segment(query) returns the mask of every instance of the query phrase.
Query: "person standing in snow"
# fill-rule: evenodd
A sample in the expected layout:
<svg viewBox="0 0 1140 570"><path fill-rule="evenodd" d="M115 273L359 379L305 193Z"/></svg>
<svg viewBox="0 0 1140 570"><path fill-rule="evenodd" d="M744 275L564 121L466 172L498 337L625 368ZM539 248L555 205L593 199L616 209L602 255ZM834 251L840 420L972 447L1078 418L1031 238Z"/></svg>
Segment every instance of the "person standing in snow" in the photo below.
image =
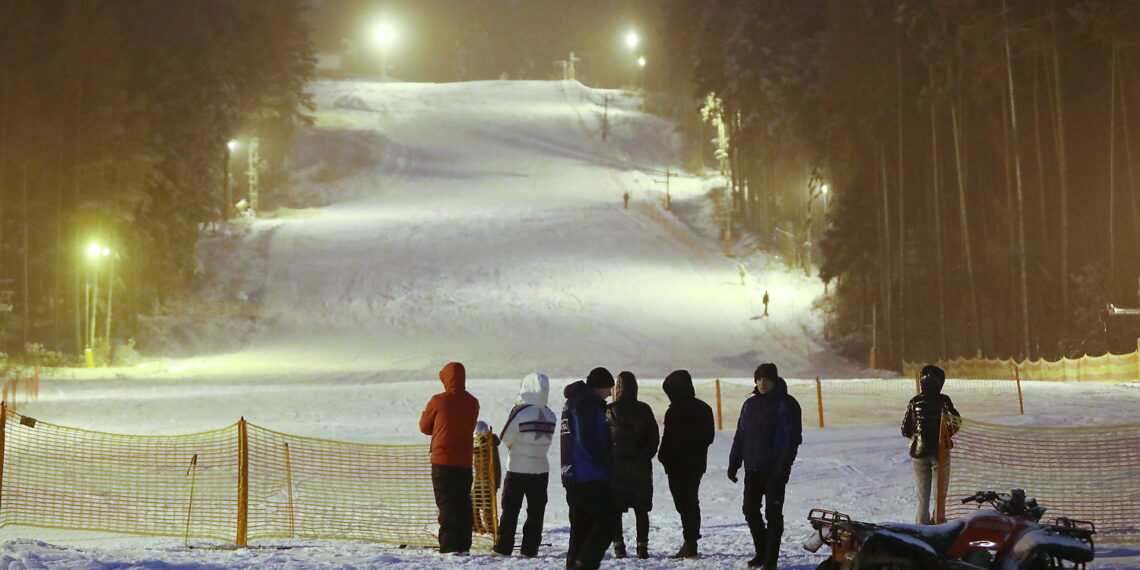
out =
<svg viewBox="0 0 1140 570"><path fill-rule="evenodd" d="M471 493L473 478L473 451L474 432L479 410L479 401L465 389L465 368L461 363L452 362L445 365L438 375L446 391L432 396L421 416L419 426L422 433L431 436L430 448L433 489L438 512L440 553L467 554L472 542L473 516Z"/></svg>
<svg viewBox="0 0 1140 570"><path fill-rule="evenodd" d="M622 527L621 513L633 508L636 522L636 554L638 558L648 558L649 512L652 508L653 488L653 474L652 459L656 454L660 436L657 422L651 407L647 403L637 400L638 385L634 373L624 370L618 376L615 384L613 402L607 407L606 418L613 442L613 471L611 482L616 502L617 514L613 544L615 558L625 558L627 554Z"/></svg>
<svg viewBox="0 0 1140 570"><path fill-rule="evenodd" d="M752 535L756 556L747 563L752 568L776 570L784 524L783 507L786 485L802 439L801 409L796 399L789 394L785 380L778 375L777 365L770 363L761 363L754 372L755 389L743 405L731 448L727 476L734 483L738 482L737 473L743 463L745 470L743 512Z"/></svg>
<svg viewBox="0 0 1140 570"><path fill-rule="evenodd" d="M479 420L476 424L473 442L474 482L472 489L474 532L481 534L492 534L494 523L492 504L492 497L496 496L502 479L501 461L498 448L501 442L500 438L485 421ZM490 449L489 458L485 450Z"/></svg>
<svg viewBox="0 0 1140 570"><path fill-rule="evenodd" d="M669 488L682 523L683 545L671 558L690 558L698 556L697 542L700 538L701 515L699 497L699 487L707 466L707 451L715 437L715 422L711 406L696 397L691 375L685 370L677 370L670 373L663 382L663 389L671 402L664 416L664 426L658 458L662 464L668 478Z"/></svg>
<svg viewBox="0 0 1140 570"><path fill-rule="evenodd" d="M570 384L564 389L566 401L561 414L560 431L562 482L566 490L570 528L567 568L592 570L598 568L613 538L613 524L616 514L610 481L612 465L612 443L609 429L605 421L606 401L615 383L612 374L605 368L599 367L592 370L585 381L580 380Z"/></svg>
<svg viewBox="0 0 1140 570"><path fill-rule="evenodd" d="M508 467L502 495L502 512L499 525L499 537L493 549L497 554L510 556L513 552L518 518L525 496L527 508L520 553L527 557L536 557L540 543L545 508L548 497L547 493L549 474L547 454L552 441L556 420L554 413L547 407L550 387L547 375L539 373L530 373L522 379L516 404L511 411L502 431L501 439L508 452Z"/></svg>
<svg viewBox="0 0 1140 570"><path fill-rule="evenodd" d="M945 380L945 372L937 366L928 363L920 371L920 393L912 398L908 403L901 427L901 434L911 440L909 450L915 475L917 503L916 525L931 524L930 502L932 481L948 481L950 464L948 455L943 466L939 460L940 436L944 415L949 415L948 434L953 435L957 430L960 417L949 396L941 393ZM948 448L951 442L947 439Z"/></svg>

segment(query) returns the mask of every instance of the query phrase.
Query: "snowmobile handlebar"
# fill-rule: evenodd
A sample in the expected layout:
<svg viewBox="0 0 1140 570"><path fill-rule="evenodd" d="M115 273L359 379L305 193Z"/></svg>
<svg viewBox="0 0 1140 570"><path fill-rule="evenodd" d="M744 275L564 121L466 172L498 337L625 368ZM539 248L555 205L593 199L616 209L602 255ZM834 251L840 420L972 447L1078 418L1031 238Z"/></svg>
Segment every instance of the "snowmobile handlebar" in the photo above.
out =
<svg viewBox="0 0 1140 570"><path fill-rule="evenodd" d="M1034 521L1038 521L1047 509L1039 506L1035 498L1026 498L1024 490L1020 489L1012 489L1010 493L1001 493L993 491L979 491L973 495L962 499L962 503L975 502L979 504L989 504L1000 513L1007 515L1028 518Z"/></svg>

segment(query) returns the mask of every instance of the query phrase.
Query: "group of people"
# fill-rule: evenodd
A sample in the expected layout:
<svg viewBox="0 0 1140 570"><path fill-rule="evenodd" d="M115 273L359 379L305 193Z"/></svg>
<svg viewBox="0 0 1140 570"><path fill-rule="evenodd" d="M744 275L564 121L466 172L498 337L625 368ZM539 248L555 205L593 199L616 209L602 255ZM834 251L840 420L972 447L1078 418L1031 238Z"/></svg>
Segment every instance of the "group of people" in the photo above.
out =
<svg viewBox="0 0 1140 570"><path fill-rule="evenodd" d="M506 556L514 554L518 519L525 499L526 517L518 552L525 557L536 557L540 545L549 475L547 456L558 423L561 449L561 478L569 511L570 532L566 568L597 569L611 544L615 558L628 557L621 514L633 510L635 522L635 556L648 559L649 513L652 509L654 456L662 464L681 524L683 543L671 558L697 558L701 524L699 488L707 466L707 451L715 437L715 422L711 406L697 398L691 375L685 369L671 372L661 386L670 400L661 431L650 405L639 400L636 375L625 370L616 377L600 366L564 388L565 404L558 419L548 406L550 385L547 375L533 372L522 379L518 398L501 430L500 438L508 453L495 554ZM735 484L744 468L743 511L756 549L748 567L776 570L784 524L783 511L785 489L802 440L801 408L773 363L762 363L754 371L755 388L743 404L730 452L727 476ZM420 419L421 432L431 436L432 481L439 513L439 552L465 554L471 547L473 522L471 498L473 434L479 414L479 401L466 390L464 365L452 361L439 372L445 391L432 397ZM943 409L957 416L949 397L940 393L946 375L934 365L923 368L922 392L909 403L902 427L903 435L912 439L911 449L919 491L919 523L928 523L931 479L937 468L938 425Z"/></svg>

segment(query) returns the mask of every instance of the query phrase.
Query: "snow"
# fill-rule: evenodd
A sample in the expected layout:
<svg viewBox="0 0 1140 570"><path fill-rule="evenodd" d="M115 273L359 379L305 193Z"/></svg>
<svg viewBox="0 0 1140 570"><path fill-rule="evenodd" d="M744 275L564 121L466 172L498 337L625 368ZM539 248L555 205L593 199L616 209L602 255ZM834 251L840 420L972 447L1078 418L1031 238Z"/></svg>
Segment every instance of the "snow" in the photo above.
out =
<svg viewBox="0 0 1140 570"><path fill-rule="evenodd" d="M131 435L195 433L232 424L239 416L270 429L298 435L367 443L428 443L415 424L429 397L441 388L435 374L446 361L466 363L469 390L481 400L481 417L495 427L506 419L522 375L538 370L552 376L551 408L560 410L562 387L599 365L636 372L645 391L656 389L668 371L685 367L698 379L724 378L745 385L758 362L772 360L787 378L877 378L889 373L866 370L838 356L821 340L819 315L811 309L823 284L785 267L776 255L734 243L737 258L725 257L706 192L718 181L683 173L669 180L672 210L663 209L665 167L677 172L677 141L669 124L637 111L638 101L627 93L590 89L573 82L500 81L456 84L321 82L312 86L318 107L316 128L299 136L292 162L298 179L289 193L262 199L282 206L255 220L244 219L202 239L199 277L179 305L148 321L141 356L120 359L113 368L48 371L37 400L20 411L50 423ZM564 497L556 476L552 478L540 558L494 557L485 552L456 557L359 541L277 540L239 549L202 541L15 527L0 528L0 568L167 569L448 568L484 566L533 569L563 567L568 530ZM810 507L836 509L862 520L908 522L912 517L911 465L895 421L808 429L788 488L782 568L811 569L824 557L801 550ZM740 511L742 488L724 477L732 431L723 431L710 449L709 468L702 486L703 535L699 560L667 560L681 544L680 528L663 472L656 466L649 560L605 560L603 568L740 568L752 556L751 539ZM1024 383L1028 415L992 418L986 421L1055 425L1130 422L1140 398L1137 385ZM1140 568L1140 550L1099 544L1095 568ZM600 136L605 95L611 95L606 140ZM902 411L905 402L875 401L869 405ZM761 317L764 291L771 296L770 317ZM549 452L552 466L558 463L557 442ZM622 209L622 193L631 194L630 208Z"/></svg>

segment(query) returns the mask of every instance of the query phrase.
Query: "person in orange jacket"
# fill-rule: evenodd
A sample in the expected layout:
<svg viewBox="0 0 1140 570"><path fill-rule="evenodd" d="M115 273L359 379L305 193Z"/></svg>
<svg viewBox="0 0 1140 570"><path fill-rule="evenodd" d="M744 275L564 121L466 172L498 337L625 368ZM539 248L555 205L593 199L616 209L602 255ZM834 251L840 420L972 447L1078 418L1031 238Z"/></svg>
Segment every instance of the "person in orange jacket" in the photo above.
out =
<svg viewBox="0 0 1140 570"><path fill-rule="evenodd" d="M438 512L440 553L467 554L472 544L473 516L471 493L473 478L473 434L479 411L479 401L465 389L465 368L461 363L452 362L445 365L438 375L446 391L433 396L422 413L419 424L421 432L431 436L430 451L433 489Z"/></svg>

